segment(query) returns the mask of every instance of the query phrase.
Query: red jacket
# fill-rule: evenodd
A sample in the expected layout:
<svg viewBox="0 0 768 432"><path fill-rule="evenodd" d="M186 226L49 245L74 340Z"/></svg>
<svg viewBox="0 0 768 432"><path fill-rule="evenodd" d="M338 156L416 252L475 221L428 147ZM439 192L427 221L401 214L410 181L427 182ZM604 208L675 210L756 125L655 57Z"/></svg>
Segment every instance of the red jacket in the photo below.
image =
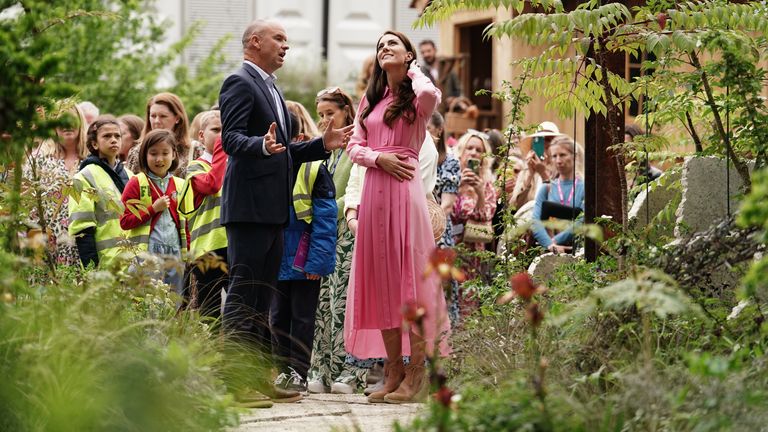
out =
<svg viewBox="0 0 768 432"><path fill-rule="evenodd" d="M146 212L134 206L134 209L138 211L139 216L134 215L128 208L127 200L140 199L140 191L137 177L133 176L129 181L122 194L122 201L126 208L120 219L120 225L123 230L129 230L140 226L150 222L150 233L154 228L154 226L161 213L155 212L151 205L148 207ZM169 209L177 228L179 227L179 215L177 210L178 206L176 196L176 190L175 183L171 178L166 189L163 194L171 197ZM159 188L150 187L150 193L152 204L161 196L158 193ZM150 178L149 180L152 184L156 186Z"/></svg>
<svg viewBox="0 0 768 432"><path fill-rule="evenodd" d="M227 155L223 150L220 136L214 144L213 159L211 164L212 168L208 173L200 174L191 177L191 185L194 195L194 207L198 208L206 196L217 194L221 188L226 169L227 159ZM201 158L197 158L200 160L209 163Z"/></svg>

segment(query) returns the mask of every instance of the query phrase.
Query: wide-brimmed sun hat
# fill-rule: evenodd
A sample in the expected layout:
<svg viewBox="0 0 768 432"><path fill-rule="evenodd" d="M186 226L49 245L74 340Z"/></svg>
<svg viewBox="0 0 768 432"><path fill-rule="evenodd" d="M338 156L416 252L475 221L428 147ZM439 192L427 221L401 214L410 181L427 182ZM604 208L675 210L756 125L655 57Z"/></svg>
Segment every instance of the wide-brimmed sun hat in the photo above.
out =
<svg viewBox="0 0 768 432"><path fill-rule="evenodd" d="M548 121L544 121L539 124L536 133L526 136L520 139L518 146L521 150L521 154L525 157L531 149L533 138L540 137L549 137L560 136L561 134L558 127L555 123Z"/></svg>

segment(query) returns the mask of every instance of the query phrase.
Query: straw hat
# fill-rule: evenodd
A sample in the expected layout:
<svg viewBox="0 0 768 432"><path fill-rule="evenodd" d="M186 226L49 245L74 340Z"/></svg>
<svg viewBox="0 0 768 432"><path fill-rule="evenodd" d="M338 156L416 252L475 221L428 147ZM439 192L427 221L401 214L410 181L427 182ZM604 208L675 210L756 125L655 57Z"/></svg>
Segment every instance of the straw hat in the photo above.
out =
<svg viewBox="0 0 768 432"><path fill-rule="evenodd" d="M519 147L523 156L527 155L532 146L532 139L538 137L549 137L560 136L561 134L558 127L555 123L548 121L544 121L539 124L536 133L521 138L518 144Z"/></svg>

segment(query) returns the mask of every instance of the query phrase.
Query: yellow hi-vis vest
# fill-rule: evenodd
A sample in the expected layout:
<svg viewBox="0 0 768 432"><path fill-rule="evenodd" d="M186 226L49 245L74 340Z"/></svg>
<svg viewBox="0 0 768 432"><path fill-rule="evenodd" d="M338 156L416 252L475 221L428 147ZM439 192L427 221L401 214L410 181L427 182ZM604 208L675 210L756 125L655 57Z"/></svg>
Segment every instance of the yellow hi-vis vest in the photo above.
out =
<svg viewBox="0 0 768 432"><path fill-rule="evenodd" d="M312 222L312 190L322 162L318 161L315 162L308 162L301 165L297 177L293 190L293 204L297 219L302 220L309 224Z"/></svg>
<svg viewBox="0 0 768 432"><path fill-rule="evenodd" d="M151 232L151 221L150 221L129 231L129 239L137 246L139 251L147 251ZM136 175L138 181L140 194L139 198L141 205L149 209L152 205L152 201L149 180L146 174L140 173ZM179 235L181 250L181 256L182 260L186 260L187 247L186 230L185 231L186 222L183 215L179 212ZM175 176L171 176L176 188L177 197L178 197L178 191L182 189L184 181L180 178ZM179 201L177 200L177 208Z"/></svg>
<svg viewBox="0 0 768 432"><path fill-rule="evenodd" d="M213 167L205 161L195 160L190 162L187 171L187 177L179 201L179 212L186 217L190 230L190 259L196 259L208 252L227 247L226 228L220 225L221 203L221 189L215 194L204 197L198 208L194 208L194 195L191 180L194 176L208 173Z"/></svg>
<svg viewBox="0 0 768 432"><path fill-rule="evenodd" d="M115 263L123 250L119 243L126 240L126 232L121 229L119 220L124 210L120 192L110 176L99 165L91 164L85 167L74 176L73 182L81 184L83 192L78 199L70 198L68 202L69 219L70 223L68 229L70 236L74 237L86 229L95 227L95 238L100 267L107 268ZM126 169L129 177L134 175Z"/></svg>

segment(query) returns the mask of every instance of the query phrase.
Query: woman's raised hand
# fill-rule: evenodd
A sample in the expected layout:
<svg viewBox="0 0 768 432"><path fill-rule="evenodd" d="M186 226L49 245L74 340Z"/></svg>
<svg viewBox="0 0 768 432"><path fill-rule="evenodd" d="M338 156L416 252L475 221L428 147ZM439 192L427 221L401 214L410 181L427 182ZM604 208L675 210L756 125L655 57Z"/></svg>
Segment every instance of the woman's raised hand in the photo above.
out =
<svg viewBox="0 0 768 432"><path fill-rule="evenodd" d="M526 157L526 163L529 169L533 173L538 173L542 178L546 180L548 179L547 172L547 168L546 164L543 159L539 158L537 154L531 149Z"/></svg>
<svg viewBox="0 0 768 432"><path fill-rule="evenodd" d="M411 180L414 176L415 167L405 161L409 158L407 155L386 153L382 153L377 157L376 162L377 166L400 181Z"/></svg>
<svg viewBox="0 0 768 432"><path fill-rule="evenodd" d="M409 67L409 71L414 72L412 73L417 73L421 71L420 67L417 61L411 59Z"/></svg>
<svg viewBox="0 0 768 432"><path fill-rule="evenodd" d="M461 172L461 177L460 184L470 186L475 188L481 183L480 178L474 171L469 168L463 168Z"/></svg>

